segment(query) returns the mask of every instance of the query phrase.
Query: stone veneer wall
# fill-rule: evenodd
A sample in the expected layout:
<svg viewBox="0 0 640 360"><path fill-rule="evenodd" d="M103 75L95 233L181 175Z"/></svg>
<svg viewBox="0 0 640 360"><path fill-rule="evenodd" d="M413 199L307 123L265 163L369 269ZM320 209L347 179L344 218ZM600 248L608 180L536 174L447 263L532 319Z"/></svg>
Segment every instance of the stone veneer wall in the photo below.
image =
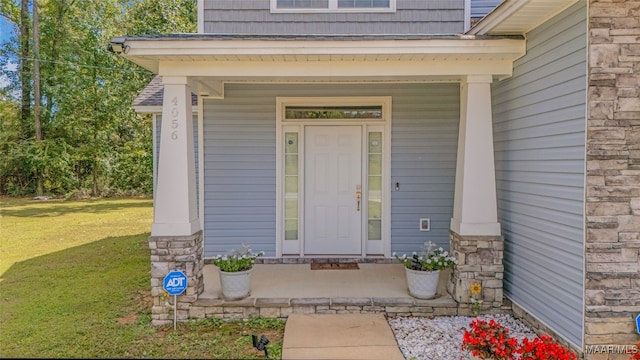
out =
<svg viewBox="0 0 640 360"><path fill-rule="evenodd" d="M504 240L502 236L463 236L450 230L450 253L458 262L453 271L446 290L460 306L459 315L470 315L472 312L470 304L470 286L475 283L480 283L482 287L483 313L492 312L500 312L503 304L503 277L504 273L503 258ZM464 308L469 311L465 314Z"/></svg>
<svg viewBox="0 0 640 360"><path fill-rule="evenodd" d="M586 228L585 345L616 344L628 345L640 343L640 336L635 333L634 317L640 312L640 72L640 1L630 0L590 0L589 23L587 143ZM596 359L607 359L601 354L586 357Z"/></svg>
<svg viewBox="0 0 640 360"><path fill-rule="evenodd" d="M195 234L190 236L150 236L149 241L149 246L151 250L151 294L153 298L152 315L152 324L156 326L172 324L174 319L173 306L167 306L167 303L172 303L173 297L167 298L163 296L164 292L163 285L165 276L171 271L176 270L182 271L187 277L187 290L181 295L177 296L177 321L185 321L189 319L190 306L197 300L199 295L204 291L203 270L204 265L203 250L203 241L202 230Z"/></svg>

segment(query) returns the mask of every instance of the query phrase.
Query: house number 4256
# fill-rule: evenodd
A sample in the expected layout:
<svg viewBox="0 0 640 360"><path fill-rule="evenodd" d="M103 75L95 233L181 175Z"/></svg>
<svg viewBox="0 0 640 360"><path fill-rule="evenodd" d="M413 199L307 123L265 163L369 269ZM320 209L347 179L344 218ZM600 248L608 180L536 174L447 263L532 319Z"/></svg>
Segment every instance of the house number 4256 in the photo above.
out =
<svg viewBox="0 0 640 360"><path fill-rule="evenodd" d="M177 97L174 97L171 101L172 106L171 109L171 128L172 130L171 135L171 139L173 140L177 140L178 138L178 132L179 124L178 119L179 113L178 106L179 102Z"/></svg>

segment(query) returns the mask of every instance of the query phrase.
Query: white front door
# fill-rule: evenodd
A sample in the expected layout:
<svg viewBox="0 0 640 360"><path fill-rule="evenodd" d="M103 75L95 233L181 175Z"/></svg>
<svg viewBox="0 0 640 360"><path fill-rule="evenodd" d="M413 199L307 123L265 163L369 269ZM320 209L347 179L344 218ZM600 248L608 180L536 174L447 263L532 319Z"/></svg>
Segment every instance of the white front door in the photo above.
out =
<svg viewBox="0 0 640 360"><path fill-rule="evenodd" d="M360 255L362 251L362 200L356 196L362 192L362 128L358 126L306 126L305 131L305 160L304 190L305 202L304 239L304 254L309 255Z"/></svg>

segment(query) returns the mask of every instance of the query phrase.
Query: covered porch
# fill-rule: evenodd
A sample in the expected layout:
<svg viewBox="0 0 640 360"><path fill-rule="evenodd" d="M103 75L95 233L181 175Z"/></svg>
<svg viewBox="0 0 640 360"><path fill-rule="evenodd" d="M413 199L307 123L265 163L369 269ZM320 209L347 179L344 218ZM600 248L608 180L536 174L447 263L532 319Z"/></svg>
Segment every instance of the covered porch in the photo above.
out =
<svg viewBox="0 0 640 360"><path fill-rule="evenodd" d="M150 240L152 252L152 293L158 300L153 310L155 324L165 324L171 319L160 301L163 277L172 269L182 269L190 280L186 293L178 298L178 318L271 316L284 317L293 312L376 312L429 315L457 315L468 303L468 286L479 281L486 290L483 301L494 310L502 307L502 240L497 215L491 115L491 85L494 79L511 76L513 60L524 54L524 38L514 37L422 36L414 38L289 38L186 36L161 38L121 38L124 56L162 76L163 87L156 181L153 225ZM296 202L287 216L287 193L308 201L310 194L299 189L314 189L312 181L326 172L312 173L304 170L305 160L297 160L293 190L286 189L286 148L281 139L294 133L296 153L320 153L316 148L297 147L298 139L305 139L307 129L326 128L326 123L286 117L286 100L299 107L296 97L313 97L313 105L331 100L338 96L346 101L384 96L380 119L373 117L364 126L355 119L332 119L332 129L353 130L353 158L357 160L355 185L347 186L357 194L348 202L357 215L352 227L360 230L351 249L308 247L314 237L296 227L288 239L287 223L314 224L311 210ZM453 116L434 120L433 124L451 124L450 158L443 167L446 173L413 173L412 164L396 168L397 175L424 179L435 176L450 189L446 204L425 201L433 207L447 206L447 217L428 230L439 234L438 241L460 261L449 281L443 280L439 299L423 301L408 296L403 272L380 269L391 264L367 264L372 259L390 260L393 252L412 252L424 239L403 240L407 234L422 231L414 227L417 215L394 228L391 202L396 199L396 210L407 207L402 204L416 192L442 193L438 188L430 188L424 183L394 181L392 142L403 144L397 134L413 134L415 124L424 123L423 116L406 115L437 113L437 96L445 86L452 95L446 107ZM361 270L319 274L298 264L263 264L265 272L256 268L251 298L229 303L217 297L217 276L205 259L246 242L265 250L267 257L283 261L291 255L304 262L314 256L351 256L365 263ZM251 213L262 219L263 228L249 228L247 210L256 208L246 191L231 192L230 187L251 178L265 179L259 194L264 213ZM424 138L405 137L404 149L412 161L440 163L437 142L429 149ZM262 159L260 164L241 169L219 166L215 161L237 155ZM369 234L369 209L366 205L360 213L360 197L365 205L368 199L381 200L381 209L373 208L371 219L383 224ZM373 138L381 135L386 148L378 152L368 149L362 139ZM230 145L237 138L249 146L257 139L269 146L256 147L252 153ZM376 173L368 173L368 154L384 158ZM198 100L197 140L194 134L192 93ZM409 109L401 104L417 104L432 98L433 108ZM394 132L390 119L392 105L397 110L396 123L406 122ZM375 175L381 179L377 188L367 193L368 178ZM236 136L256 128L263 129L258 138ZM411 153L417 145L425 147L420 154ZM435 125L426 135L441 134ZM214 148L219 143L226 144L224 149ZM262 114L255 118L245 114ZM317 227L335 229L339 226Z"/></svg>

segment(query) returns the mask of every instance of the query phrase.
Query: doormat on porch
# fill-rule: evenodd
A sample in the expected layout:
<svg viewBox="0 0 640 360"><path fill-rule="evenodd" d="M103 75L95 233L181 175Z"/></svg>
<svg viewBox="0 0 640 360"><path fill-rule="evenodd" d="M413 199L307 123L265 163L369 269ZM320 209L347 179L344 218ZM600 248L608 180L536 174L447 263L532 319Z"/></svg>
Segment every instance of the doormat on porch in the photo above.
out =
<svg viewBox="0 0 640 360"><path fill-rule="evenodd" d="M355 270L359 269L359 268L358 264L354 262L344 263L332 262L334 263L311 263L311 270Z"/></svg>

